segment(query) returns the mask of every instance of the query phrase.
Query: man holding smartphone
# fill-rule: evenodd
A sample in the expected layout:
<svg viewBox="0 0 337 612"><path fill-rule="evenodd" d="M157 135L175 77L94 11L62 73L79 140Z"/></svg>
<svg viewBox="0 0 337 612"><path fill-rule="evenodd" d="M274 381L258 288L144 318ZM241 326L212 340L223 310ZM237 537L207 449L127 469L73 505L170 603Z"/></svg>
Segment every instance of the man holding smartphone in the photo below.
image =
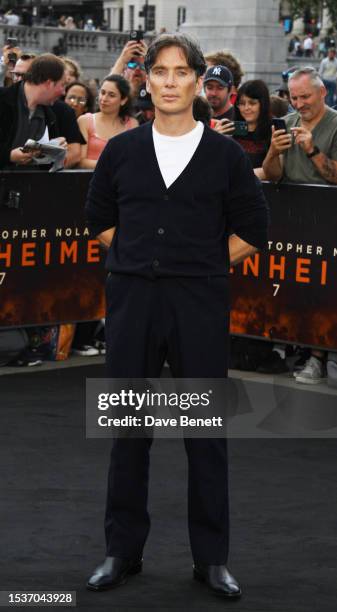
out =
<svg viewBox="0 0 337 612"><path fill-rule="evenodd" d="M169 360L172 376L179 378L226 378L228 357L229 268L266 245L268 214L262 190L242 149L231 139L224 138L193 117L193 100L201 89L205 63L200 47L186 36L164 34L151 43L145 59L147 86L155 107L155 120L110 140L98 161L89 190L86 209L90 230L108 250L106 266L108 270L106 330L108 375L113 378L136 378L159 377L165 360ZM128 576L141 571L143 550L150 526L147 502L150 451L152 438L115 439L113 444L109 474L105 526L107 556L88 581L87 588L95 592L125 584ZM188 519L195 579L204 583L216 594L229 598L240 597L241 587L227 569L228 542L227 439L185 438L184 442L189 461Z"/></svg>
<svg viewBox="0 0 337 612"><path fill-rule="evenodd" d="M286 129L276 130L273 125L272 129L273 133L270 147L263 164L263 168L267 179L277 182L282 178L287 182L321 184L337 184L337 112L325 105L326 89L317 71L311 67L304 67L291 74L288 81L291 103L295 110L284 118Z"/></svg>
<svg viewBox="0 0 337 612"><path fill-rule="evenodd" d="M147 46L143 40L139 40L137 36L133 36L138 32L133 30L130 34L130 39L124 47L120 55L111 69L109 74L121 74L130 84L132 95L137 99L139 92L145 81L146 76L144 62L145 55L147 50Z"/></svg>
<svg viewBox="0 0 337 612"><path fill-rule="evenodd" d="M234 135L235 126L234 122L235 118L235 108L231 102L231 94L233 86L233 77L231 71L226 67L222 65L216 65L209 68L206 73L204 80L204 87L205 95L213 111L212 127L219 133L230 136Z"/></svg>

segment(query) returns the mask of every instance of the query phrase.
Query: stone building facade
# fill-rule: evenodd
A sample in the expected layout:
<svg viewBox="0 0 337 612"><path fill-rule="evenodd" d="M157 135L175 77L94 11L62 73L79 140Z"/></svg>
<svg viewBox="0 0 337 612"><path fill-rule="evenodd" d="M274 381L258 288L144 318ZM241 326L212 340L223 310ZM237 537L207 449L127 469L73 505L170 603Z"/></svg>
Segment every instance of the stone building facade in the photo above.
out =
<svg viewBox="0 0 337 612"><path fill-rule="evenodd" d="M146 7L147 15L146 19L147 23L147 31L155 32L159 32L164 28L168 31L175 31L182 23L185 19L186 13L186 5L185 0L148 0L146 3L145 0L105 0L103 4L105 18L112 29L126 32L138 28L145 30L145 22L144 7Z"/></svg>

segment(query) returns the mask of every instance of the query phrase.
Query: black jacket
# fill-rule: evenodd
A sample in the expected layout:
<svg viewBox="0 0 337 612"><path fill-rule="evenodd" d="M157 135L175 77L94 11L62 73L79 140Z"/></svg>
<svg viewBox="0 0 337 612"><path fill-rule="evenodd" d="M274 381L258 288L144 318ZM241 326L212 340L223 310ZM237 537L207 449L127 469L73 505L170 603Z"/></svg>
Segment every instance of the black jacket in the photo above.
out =
<svg viewBox="0 0 337 612"><path fill-rule="evenodd" d="M18 100L20 83L16 83L10 87L0 87L0 169L10 164L10 154L17 129L18 111ZM62 101L58 101L52 106L45 106L45 117L50 139L55 138L60 136L65 137L69 144L75 142L83 144L85 142L78 127L74 110Z"/></svg>
<svg viewBox="0 0 337 612"><path fill-rule="evenodd" d="M265 247L267 240L268 210L260 183L254 175L250 161L237 143L205 126L202 138L192 158L181 174L170 187L166 188L157 162L152 135L152 123L148 123L112 138L103 151L99 159L89 188L86 209L89 226L95 235L116 225L116 232L107 256L107 268L115 273L135 274L151 278L158 276L194 276L227 275L229 271L228 233L235 233L246 242L259 248Z"/></svg>

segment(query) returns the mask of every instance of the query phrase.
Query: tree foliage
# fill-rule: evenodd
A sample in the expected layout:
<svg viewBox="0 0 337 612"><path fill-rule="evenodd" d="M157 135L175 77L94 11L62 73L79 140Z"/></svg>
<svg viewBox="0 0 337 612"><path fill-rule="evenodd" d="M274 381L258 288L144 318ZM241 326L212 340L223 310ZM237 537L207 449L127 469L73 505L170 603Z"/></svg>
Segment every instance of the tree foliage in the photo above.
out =
<svg viewBox="0 0 337 612"><path fill-rule="evenodd" d="M326 8L328 11L330 19L332 23L333 27L337 29L337 0L289 0L290 7L292 16L294 19L303 17L304 12L309 9L313 16L319 16L321 12L322 8Z"/></svg>

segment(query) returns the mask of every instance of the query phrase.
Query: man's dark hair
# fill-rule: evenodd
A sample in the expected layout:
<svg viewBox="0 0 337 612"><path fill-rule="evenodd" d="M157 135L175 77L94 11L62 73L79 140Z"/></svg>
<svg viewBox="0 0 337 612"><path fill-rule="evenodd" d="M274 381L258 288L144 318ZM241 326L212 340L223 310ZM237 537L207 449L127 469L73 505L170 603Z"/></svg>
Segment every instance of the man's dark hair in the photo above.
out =
<svg viewBox="0 0 337 612"><path fill-rule="evenodd" d="M193 103L193 115L195 120L203 122L205 124L209 125L210 121L212 117L212 109L209 103L206 99L201 96L195 96Z"/></svg>
<svg viewBox="0 0 337 612"><path fill-rule="evenodd" d="M271 135L271 115L270 96L268 88L265 82L261 80L251 80L246 82L239 88L235 105L238 120L243 120L239 107L240 99L244 96L260 101L260 109L258 118L256 131L259 138L269 140Z"/></svg>
<svg viewBox="0 0 337 612"><path fill-rule="evenodd" d="M32 84L37 85L41 84L49 80L56 82L60 80L64 75L65 65L63 61L55 55L48 53L42 54L34 59L30 68L25 77L25 81Z"/></svg>
<svg viewBox="0 0 337 612"><path fill-rule="evenodd" d="M125 104L120 106L119 113L118 112L119 117L124 118L128 116L132 116L133 112L133 106L130 85L126 79L120 75L116 74L111 74L102 79L100 86L101 88L104 82L114 82L122 98L128 98Z"/></svg>
<svg viewBox="0 0 337 612"><path fill-rule="evenodd" d="M280 118L283 117L288 114L289 110L289 105L288 100L279 96L275 94L271 94L270 99L271 111L272 117Z"/></svg>
<svg viewBox="0 0 337 612"><path fill-rule="evenodd" d="M165 33L156 38L150 45L146 54L144 63L146 71L148 74L155 63L158 55L163 49L171 47L179 47L185 55L188 66L195 71L198 77L202 76L206 70L206 65L204 57L200 47L196 41L185 35L181 34L167 34Z"/></svg>

